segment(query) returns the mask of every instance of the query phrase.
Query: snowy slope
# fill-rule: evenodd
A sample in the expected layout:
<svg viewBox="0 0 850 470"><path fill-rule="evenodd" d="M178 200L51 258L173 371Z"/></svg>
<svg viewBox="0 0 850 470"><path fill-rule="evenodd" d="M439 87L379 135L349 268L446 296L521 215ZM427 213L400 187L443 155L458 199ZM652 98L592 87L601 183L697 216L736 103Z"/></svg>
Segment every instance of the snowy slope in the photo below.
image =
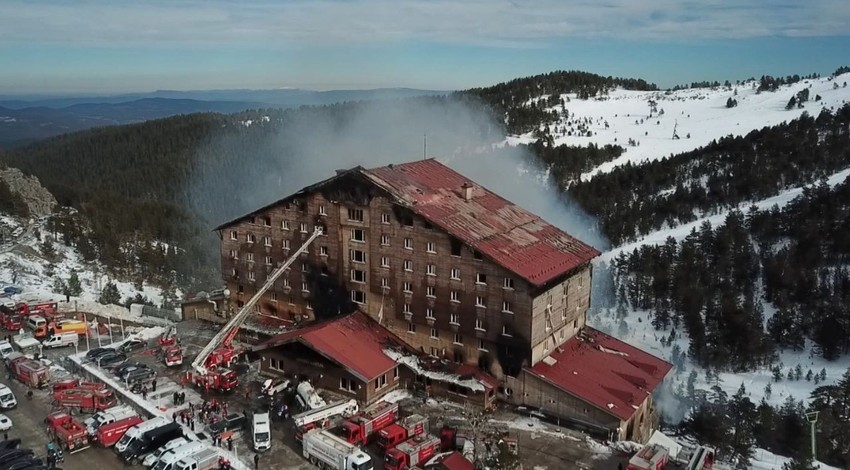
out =
<svg viewBox="0 0 850 470"><path fill-rule="evenodd" d="M804 111L816 117L823 108L836 109L850 100L850 87L842 87L844 82L850 81L850 74L843 74L834 79L826 78L803 80L795 84L782 86L775 92L756 92L757 83L753 82L731 87L689 89L670 92L647 92L616 89L605 97L582 100L571 94L563 94L569 116L553 127L577 127L578 122L588 120L587 128L595 134L590 137L553 133L556 145L565 144L574 146L617 144L625 149L623 155L582 175L582 179L589 179L599 172L607 172L628 162L636 163L654 160L695 149L727 135L746 135L750 131L792 120L800 116ZM809 88L810 98L803 108L784 109L790 98L805 88ZM535 138L530 134L508 137L509 144L534 142ZM664 115L649 117L649 100L656 100L658 111L663 110ZM737 99L737 107L726 108L727 98ZM674 141L672 137L675 126L680 139ZM630 138L638 142L637 146L626 145ZM816 95L821 95L821 102L813 102ZM840 84L838 89L833 88L835 83ZM560 106L550 109L561 111Z"/></svg>

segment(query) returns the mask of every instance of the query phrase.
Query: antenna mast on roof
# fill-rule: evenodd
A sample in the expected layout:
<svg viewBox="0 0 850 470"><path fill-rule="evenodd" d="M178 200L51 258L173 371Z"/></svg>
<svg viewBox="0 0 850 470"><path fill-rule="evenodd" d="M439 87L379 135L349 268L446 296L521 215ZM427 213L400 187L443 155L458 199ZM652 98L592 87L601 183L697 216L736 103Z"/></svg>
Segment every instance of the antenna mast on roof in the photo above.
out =
<svg viewBox="0 0 850 470"><path fill-rule="evenodd" d="M423 160L427 158L427 134L423 134Z"/></svg>

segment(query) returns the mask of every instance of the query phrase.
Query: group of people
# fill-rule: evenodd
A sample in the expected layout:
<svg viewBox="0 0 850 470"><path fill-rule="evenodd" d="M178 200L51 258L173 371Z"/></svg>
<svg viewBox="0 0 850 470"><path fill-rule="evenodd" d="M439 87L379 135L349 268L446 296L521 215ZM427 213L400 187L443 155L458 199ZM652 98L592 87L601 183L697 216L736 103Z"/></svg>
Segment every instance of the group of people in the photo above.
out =
<svg viewBox="0 0 850 470"><path fill-rule="evenodd" d="M182 405L185 401L185 392L180 392L177 391L173 392L173 404L176 406Z"/></svg>

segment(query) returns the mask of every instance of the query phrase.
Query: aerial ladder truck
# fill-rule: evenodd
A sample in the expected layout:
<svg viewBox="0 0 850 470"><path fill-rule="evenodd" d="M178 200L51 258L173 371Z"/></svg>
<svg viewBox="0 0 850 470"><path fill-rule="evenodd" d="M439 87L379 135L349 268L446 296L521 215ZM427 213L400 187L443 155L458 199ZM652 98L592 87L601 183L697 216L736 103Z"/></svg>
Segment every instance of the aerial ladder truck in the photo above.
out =
<svg viewBox="0 0 850 470"><path fill-rule="evenodd" d="M187 379L192 383L207 392L213 390L224 392L230 391L239 386L235 371L228 369L238 354L232 343L241 325L252 311L259 300L302 253L305 253L314 240L323 234L321 227L317 226L300 248L296 251L279 267L272 273L254 295L211 340L201 351L192 363L193 372L187 372Z"/></svg>

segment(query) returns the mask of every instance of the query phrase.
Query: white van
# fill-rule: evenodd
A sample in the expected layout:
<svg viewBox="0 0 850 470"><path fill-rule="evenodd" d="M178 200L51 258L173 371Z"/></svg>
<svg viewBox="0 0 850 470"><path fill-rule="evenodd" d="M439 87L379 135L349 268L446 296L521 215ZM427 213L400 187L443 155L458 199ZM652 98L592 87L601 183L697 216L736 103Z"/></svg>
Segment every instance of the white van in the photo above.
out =
<svg viewBox="0 0 850 470"><path fill-rule="evenodd" d="M99 412L84 421L87 431L90 436L94 436L97 432L98 428L115 422L121 420L137 415L136 411L128 405L119 405Z"/></svg>
<svg viewBox="0 0 850 470"><path fill-rule="evenodd" d="M158 428L167 424L172 421L162 416L157 417L141 423L129 429L115 445L115 449L119 454L124 452L132 442L142 437L147 432Z"/></svg>
<svg viewBox="0 0 850 470"><path fill-rule="evenodd" d="M194 441L166 452L159 458L157 463L153 466L153 470L170 470L181 460L185 458L190 457L198 453L207 448L207 444L196 441Z"/></svg>
<svg viewBox="0 0 850 470"><path fill-rule="evenodd" d="M47 322L45 318L39 315L30 315L27 320L26 325L30 330L35 331L43 326L46 327Z"/></svg>
<svg viewBox="0 0 850 470"><path fill-rule="evenodd" d="M260 452L270 449L271 445L271 434L269 412L263 413L254 413L252 421L252 440L255 451Z"/></svg>
<svg viewBox="0 0 850 470"><path fill-rule="evenodd" d="M61 333L57 335L53 335L46 339L42 344L44 347L51 348L61 347L68 346L76 346L79 341L79 335L76 333Z"/></svg>
<svg viewBox="0 0 850 470"><path fill-rule="evenodd" d="M17 406L17 402L14 394L10 388L4 384L0 384L0 408L6 409L10 409Z"/></svg>
<svg viewBox="0 0 850 470"><path fill-rule="evenodd" d="M10 356L14 351L12 345L8 341L4 340L0 342L0 357L4 360Z"/></svg>
<svg viewBox="0 0 850 470"><path fill-rule="evenodd" d="M155 465L159 460L162 455L171 450L182 446L190 442L186 437L180 437L171 440L147 456L142 463L145 467L150 467Z"/></svg>

